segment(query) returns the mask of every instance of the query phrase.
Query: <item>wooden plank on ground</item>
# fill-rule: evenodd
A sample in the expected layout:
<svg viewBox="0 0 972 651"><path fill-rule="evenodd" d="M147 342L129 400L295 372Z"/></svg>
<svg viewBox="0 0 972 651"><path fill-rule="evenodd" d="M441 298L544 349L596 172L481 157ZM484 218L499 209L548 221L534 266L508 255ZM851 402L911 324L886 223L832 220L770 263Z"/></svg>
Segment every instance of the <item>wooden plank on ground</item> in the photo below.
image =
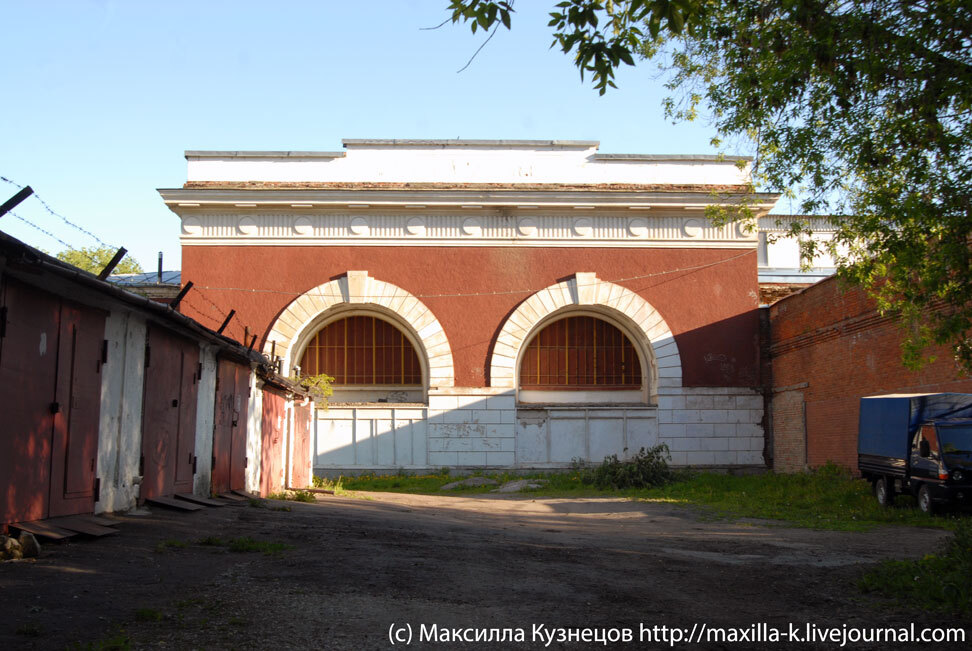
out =
<svg viewBox="0 0 972 651"><path fill-rule="evenodd" d="M147 503L158 506L162 506L185 511L193 511L204 510L204 506L188 502L183 500L179 500L169 497L160 496L160 497L145 498Z"/></svg>
<svg viewBox="0 0 972 651"><path fill-rule="evenodd" d="M104 526L118 526L119 521L108 518L95 515L82 515L73 517L80 518L97 525Z"/></svg>
<svg viewBox="0 0 972 651"><path fill-rule="evenodd" d="M225 503L220 501L204 497L197 496L193 494L181 493L176 493L175 496L178 499L197 504L205 506L211 506L220 507L225 506Z"/></svg>
<svg viewBox="0 0 972 651"><path fill-rule="evenodd" d="M218 497L224 499L231 501L240 502L246 501L245 497L235 494L231 492L223 492L225 493L220 493Z"/></svg>
<svg viewBox="0 0 972 651"><path fill-rule="evenodd" d="M24 522L9 524L10 527L52 540L59 540L69 538L77 535L75 531L66 530L51 524L47 521L35 521L31 522Z"/></svg>
<svg viewBox="0 0 972 651"><path fill-rule="evenodd" d="M53 518L48 521L58 527L87 535L99 537L118 533L117 529L106 527L87 521L83 518L74 516Z"/></svg>

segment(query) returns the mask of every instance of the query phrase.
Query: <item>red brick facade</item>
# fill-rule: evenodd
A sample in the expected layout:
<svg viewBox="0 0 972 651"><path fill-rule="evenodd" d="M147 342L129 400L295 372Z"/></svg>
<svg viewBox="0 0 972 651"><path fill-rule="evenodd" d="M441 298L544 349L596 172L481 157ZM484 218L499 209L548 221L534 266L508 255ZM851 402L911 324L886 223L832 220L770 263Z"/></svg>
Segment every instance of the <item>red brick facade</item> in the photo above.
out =
<svg viewBox="0 0 972 651"><path fill-rule="evenodd" d="M788 471L819 466L829 461L856 469L859 398L863 396L888 393L956 391L972 393L972 380L960 374L947 349L935 350L937 360L916 372L908 371L901 363L902 332L895 321L877 313L872 302L858 289L843 286L833 277L770 306L770 352L772 360L772 408L774 468ZM805 411L805 443L800 411Z"/></svg>
<svg viewBox="0 0 972 651"><path fill-rule="evenodd" d="M509 314L531 294L578 272L596 272L599 278L617 282L641 296L663 316L676 339L681 357L683 386L759 386L756 253L736 249L496 247L183 246L183 279L195 283L184 302L184 312L215 328L232 308L237 312L226 333L242 340L244 327L258 336L257 349L261 349L275 319L296 296L356 268L366 270L376 279L390 281L420 298L442 323L453 353L457 386L489 387L489 360L499 332Z"/></svg>

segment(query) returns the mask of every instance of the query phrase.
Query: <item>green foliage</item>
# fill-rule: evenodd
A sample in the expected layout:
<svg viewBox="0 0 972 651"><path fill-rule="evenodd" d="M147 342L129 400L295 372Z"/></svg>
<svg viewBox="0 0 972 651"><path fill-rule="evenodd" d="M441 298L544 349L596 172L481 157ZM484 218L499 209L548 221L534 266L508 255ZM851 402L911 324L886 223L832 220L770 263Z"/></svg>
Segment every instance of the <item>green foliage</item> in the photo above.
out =
<svg viewBox="0 0 972 651"><path fill-rule="evenodd" d="M860 589L866 593L878 594L929 610L946 611L965 616L972 615L972 558L972 522L966 521L958 525L953 536L947 540L939 554L930 554L919 560L891 560L883 562L864 576L859 583Z"/></svg>
<svg viewBox="0 0 972 651"><path fill-rule="evenodd" d="M602 93L613 84L614 69L637 58L659 62L673 96L664 102L666 115L677 120L708 119L720 134L713 143L741 142L754 151L753 186L790 197L802 215L826 215L837 231L832 244L812 240L810 220L796 220L788 229L799 238L806 260L825 247L835 259L841 277L866 289L883 313L899 317L904 329L903 359L911 368L921 366L929 344L949 345L965 371L972 371L972 174L972 6L958 0L658 0L564 0L550 12L555 44L573 56L578 70L592 74L595 87ZM453 22L472 22L474 28L490 29L504 3L475 0L453 0L449 6ZM745 207L711 211L717 222L751 219L755 213Z"/></svg>
<svg viewBox="0 0 972 651"><path fill-rule="evenodd" d="M114 257L116 250L109 247L82 247L78 249L66 249L56 254L57 259L94 274L100 273ZM112 274L142 273L143 269L140 264L129 255L126 255L113 270Z"/></svg>
<svg viewBox="0 0 972 651"><path fill-rule="evenodd" d="M693 32L697 17L707 4L699 0L631 0L601 2L597 0L564 0L556 5L548 25L554 29L554 40L550 47L557 46L566 54L575 51L574 60L582 78L589 73L596 89L603 95L609 87L615 88L614 72L621 64L634 65L634 58L641 50L643 43L656 41L666 33L675 35ZM480 29L487 31L501 24L509 30L511 26L512 2L477 0L452 0L448 8L452 13L452 23L466 22L474 34Z"/></svg>
<svg viewBox="0 0 972 651"><path fill-rule="evenodd" d="M663 485L671 481L674 475L667 462L671 458L667 444L661 444L648 449L642 448L629 460L619 460L617 455L608 456L601 465L591 470L587 470L582 476L582 481L602 489L650 488Z"/></svg>
<svg viewBox="0 0 972 651"><path fill-rule="evenodd" d="M315 402L326 403L326 399L333 394L333 389L332 385L334 378L326 374L322 373L317 375L295 376L289 378L310 393Z"/></svg>

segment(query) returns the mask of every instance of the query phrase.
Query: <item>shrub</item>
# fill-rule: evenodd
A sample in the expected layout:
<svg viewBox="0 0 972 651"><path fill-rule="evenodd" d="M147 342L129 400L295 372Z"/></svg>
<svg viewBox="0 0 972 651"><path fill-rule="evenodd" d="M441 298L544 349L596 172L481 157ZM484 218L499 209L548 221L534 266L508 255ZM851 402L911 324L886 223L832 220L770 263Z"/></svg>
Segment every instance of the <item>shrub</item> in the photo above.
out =
<svg viewBox="0 0 972 651"><path fill-rule="evenodd" d="M667 444L660 444L648 449L642 448L629 460L621 460L615 455L608 456L601 465L591 470L584 471L582 481L602 489L649 488L666 484L672 480L674 474L666 462L671 458Z"/></svg>

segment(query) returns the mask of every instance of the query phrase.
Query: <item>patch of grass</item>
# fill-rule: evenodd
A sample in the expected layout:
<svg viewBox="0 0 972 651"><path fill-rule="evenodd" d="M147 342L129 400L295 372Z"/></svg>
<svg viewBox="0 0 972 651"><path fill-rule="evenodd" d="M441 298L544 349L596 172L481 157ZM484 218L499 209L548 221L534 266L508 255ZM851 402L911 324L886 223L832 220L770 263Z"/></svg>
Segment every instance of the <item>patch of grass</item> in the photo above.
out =
<svg viewBox="0 0 972 651"><path fill-rule="evenodd" d="M226 544L220 537L216 536L207 536L196 541L197 544L204 546L223 546Z"/></svg>
<svg viewBox="0 0 972 651"><path fill-rule="evenodd" d="M884 508L877 504L868 482L853 477L849 471L830 464L810 473L786 474L767 473L741 476L716 473L700 473L677 469L671 470L671 482L652 488L598 488L592 480L600 468L575 464L574 469L564 472L523 474L497 473L481 475L502 483L516 479L542 478L548 481L543 487L523 492L531 498L544 497L580 498L585 497L616 497L699 506L714 518L753 518L784 521L793 526L821 529L860 531L883 525L899 525L954 529L963 517L954 513L931 517L903 504L914 502L910 496L899 496L897 508ZM341 478L332 482L317 477L319 483L341 486L345 490L447 495L487 493L496 486L466 487L443 492L440 487L455 479L442 472L424 475L382 475L372 474ZM607 478L626 473L609 459L608 467L619 472L603 472Z"/></svg>
<svg viewBox="0 0 972 651"><path fill-rule="evenodd" d="M355 498L360 499L371 499L370 497L358 495L355 490L382 490L380 489L373 489L362 486L356 486L353 491L344 484L359 479L359 477L347 478L341 476L334 480L318 476L314 476L313 481L314 487L332 491L334 495L338 496ZM412 477L406 472L402 472L402 474L390 475L386 477L395 477L397 481L405 481ZM374 475L365 475L369 477Z"/></svg>
<svg viewBox="0 0 972 651"><path fill-rule="evenodd" d="M198 545L220 547L226 547L229 551L238 553L261 552L267 555L275 555L293 548L293 546L282 543L267 541L259 541L249 537L242 537L229 539L225 539L215 536L210 536L196 541Z"/></svg>
<svg viewBox="0 0 972 651"><path fill-rule="evenodd" d="M120 628L117 632L103 639L84 644L77 642L68 648L78 651L131 651L131 642L124 630Z"/></svg>
<svg viewBox="0 0 972 651"><path fill-rule="evenodd" d="M176 539L167 539L169 540L162 541L157 544L155 550L157 553L161 553L169 549L181 549L187 547L187 543Z"/></svg>
<svg viewBox="0 0 972 651"><path fill-rule="evenodd" d="M293 548L292 546L282 543L266 541L259 541L249 537L241 537L229 540L227 544L230 551L240 553L261 552L267 555L276 555Z"/></svg>
<svg viewBox="0 0 972 651"><path fill-rule="evenodd" d="M19 626L15 631L16 634L28 637L39 637L43 635L44 631L43 627L39 624L34 622L28 622Z"/></svg>
<svg viewBox="0 0 972 651"><path fill-rule="evenodd" d="M884 508L877 504L868 482L853 477L849 471L829 464L810 473L786 474L767 473L756 475L737 476L711 473L697 473L684 480L642 492L636 496L642 499L661 499L706 507L715 516L735 518L746 517L787 521L791 525L820 529L859 531L882 525L900 525L945 528L954 528L961 519L954 515L931 517L913 508Z"/></svg>
<svg viewBox="0 0 972 651"><path fill-rule="evenodd" d="M498 487L493 485L479 486L464 486L448 491L440 491L443 485L462 479L462 476L450 476L448 472L440 471L432 474L365 474L352 477L339 477L336 481L315 477L315 483L324 488L335 489L335 494L342 494L354 496L354 491L364 491L443 495L487 493ZM480 476L495 480L500 485L509 481L521 479L544 479L548 483L543 487L526 491L532 496L565 497L612 496L620 494L613 490L601 490L581 481L585 469L578 468L570 472L517 474L511 473L475 473L468 476Z"/></svg>
<svg viewBox="0 0 972 651"><path fill-rule="evenodd" d="M461 479L465 476L450 476L448 472L440 471L432 474L384 474L365 474L352 477L341 477L334 481L318 478L314 478L324 487L339 486L346 494L350 491L365 491L439 495L472 494L488 493L499 486L493 485L477 486L463 486L447 491L439 490L444 485ZM467 475L471 477L480 476L494 480L500 485L509 481L524 479L544 479L544 487L522 491L532 497L631 497L637 494L634 490L599 489L589 481L585 482L586 476L591 472L591 468L578 465L574 469L565 472L553 473L536 472L532 473L488 473L478 472Z"/></svg>
<svg viewBox="0 0 972 651"><path fill-rule="evenodd" d="M161 611L151 608L137 608L134 614L136 621L145 622L158 622L163 620L163 614Z"/></svg>
<svg viewBox="0 0 972 651"><path fill-rule="evenodd" d="M312 503L316 501L314 494L306 490L301 490L299 489L291 491L291 495L290 500L299 502Z"/></svg>
<svg viewBox="0 0 972 651"><path fill-rule="evenodd" d="M916 605L924 610L952 612L959 615L972 616L972 583L969 579L972 575L972 522L966 521L956 526L953 536L946 541L940 553L930 554L919 560L886 560L869 572L859 581L859 588L866 593L885 595L906 604Z"/></svg>
<svg viewBox="0 0 972 651"><path fill-rule="evenodd" d="M314 494L309 491L297 489L297 490L279 492L268 495L266 499L286 501L309 502L316 502Z"/></svg>

